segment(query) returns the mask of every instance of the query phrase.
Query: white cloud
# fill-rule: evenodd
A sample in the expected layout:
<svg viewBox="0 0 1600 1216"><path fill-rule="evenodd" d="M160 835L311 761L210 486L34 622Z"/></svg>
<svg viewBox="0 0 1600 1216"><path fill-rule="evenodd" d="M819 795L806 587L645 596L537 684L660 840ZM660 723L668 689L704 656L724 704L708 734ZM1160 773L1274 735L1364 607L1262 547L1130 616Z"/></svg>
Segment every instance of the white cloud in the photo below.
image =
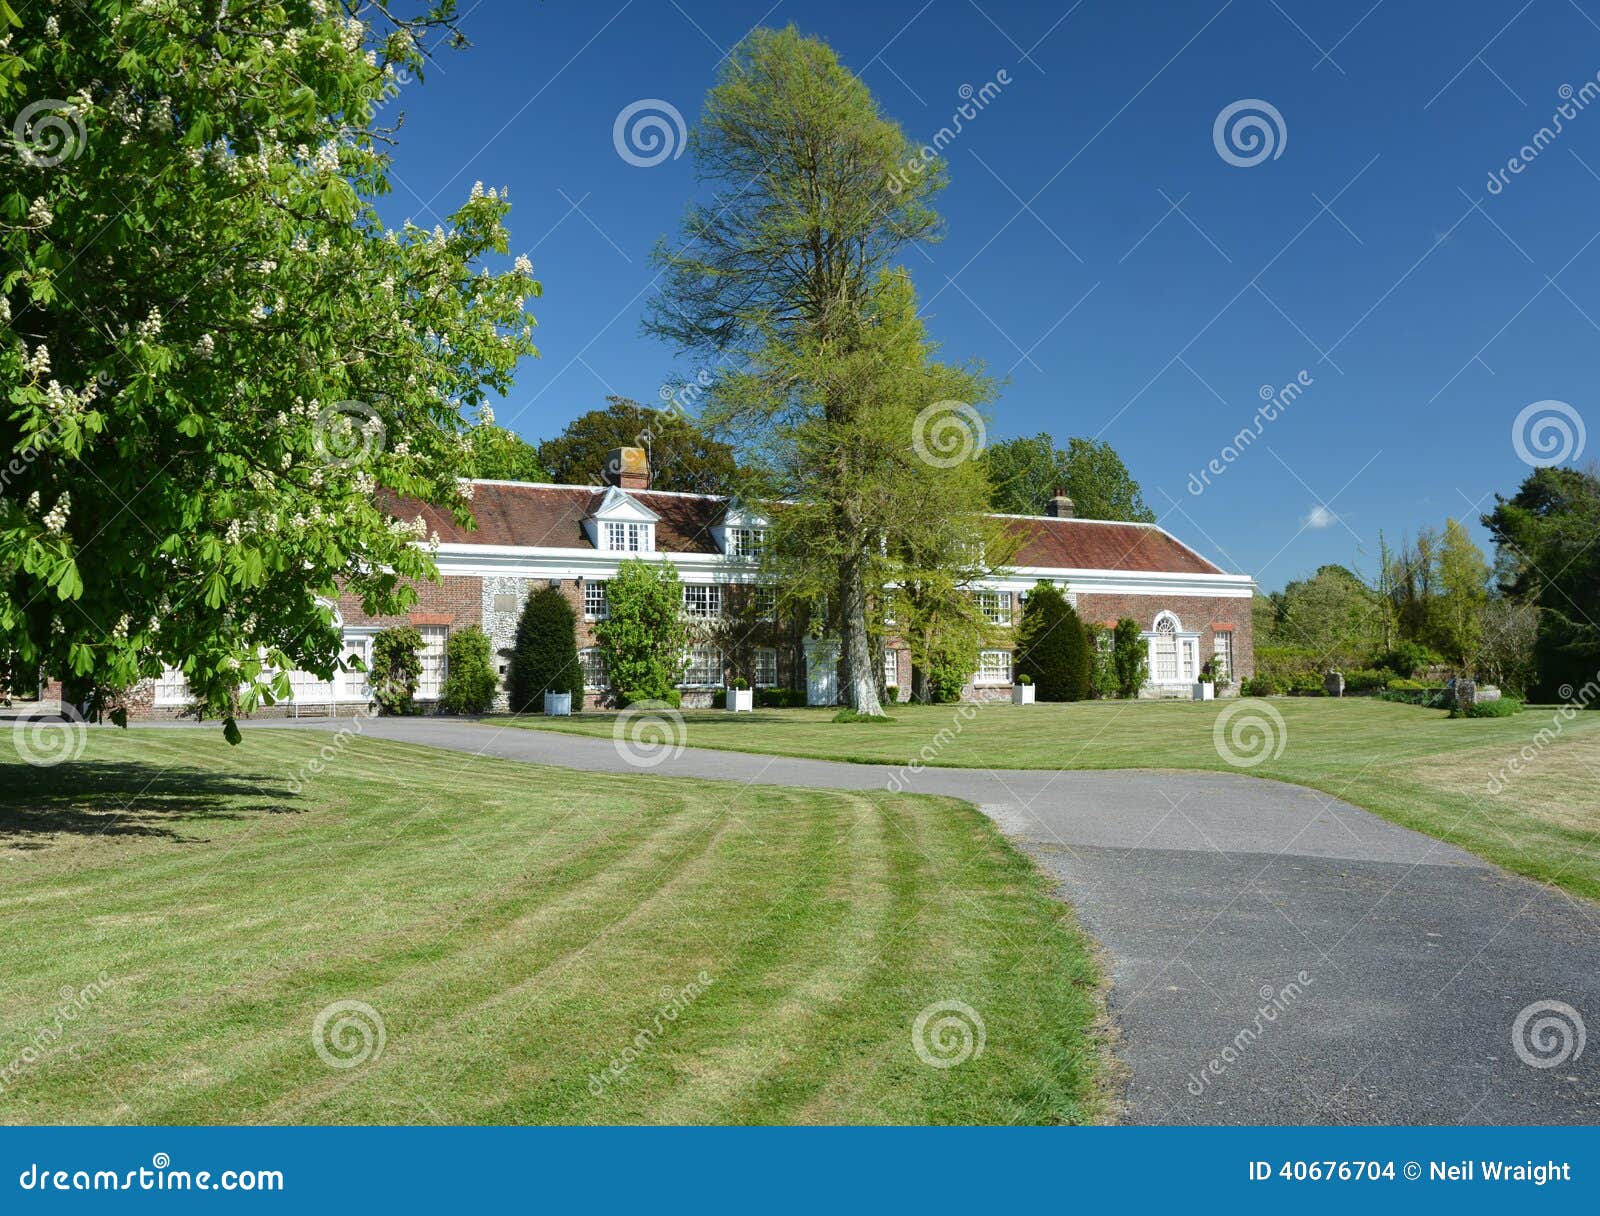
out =
<svg viewBox="0 0 1600 1216"><path fill-rule="evenodd" d="M1312 507L1304 522L1307 528L1318 529L1330 527L1339 522L1339 516L1325 505L1317 504Z"/></svg>

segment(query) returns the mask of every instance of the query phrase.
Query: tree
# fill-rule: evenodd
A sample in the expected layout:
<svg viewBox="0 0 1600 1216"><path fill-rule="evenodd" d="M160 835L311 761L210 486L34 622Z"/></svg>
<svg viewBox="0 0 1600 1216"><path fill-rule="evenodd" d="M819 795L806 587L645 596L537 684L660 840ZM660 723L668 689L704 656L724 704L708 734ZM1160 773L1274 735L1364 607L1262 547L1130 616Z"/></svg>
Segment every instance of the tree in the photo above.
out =
<svg viewBox="0 0 1600 1216"><path fill-rule="evenodd" d="M1470 674L1475 671L1482 638L1482 610L1488 599L1489 567L1482 552L1457 520L1448 519L1438 555L1437 583L1440 598L1433 616L1435 644L1458 669Z"/></svg>
<svg viewBox="0 0 1600 1216"><path fill-rule="evenodd" d="M1480 610L1481 641L1478 654L1477 673L1481 678L1515 694L1524 695L1532 685L1536 675L1535 661L1540 611L1535 605L1502 595L1494 595L1487 599Z"/></svg>
<svg viewBox="0 0 1600 1216"><path fill-rule="evenodd" d="M605 588L609 616L595 626L611 685L625 702L644 700L677 702L676 685L684 670L691 632L683 613L682 591L676 568L669 562L654 564L639 559L625 559Z"/></svg>
<svg viewBox="0 0 1600 1216"><path fill-rule="evenodd" d="M549 469L551 479L562 484L594 485L600 480L608 453L621 446L644 447L649 451L652 489L709 494L733 494L737 488L738 470L732 447L709 436L693 419L674 411L652 409L620 396L608 396L606 409L589 411L575 418L559 436L539 444L538 455Z"/></svg>
<svg viewBox="0 0 1600 1216"><path fill-rule="evenodd" d="M1047 582L1040 582L1029 592L1016 641L1016 671L1031 677L1036 687L1036 698L1041 701L1074 701L1087 698L1090 686L1090 659L1086 632L1076 611L1059 589Z"/></svg>
<svg viewBox="0 0 1600 1216"><path fill-rule="evenodd" d="M1596 621L1595 605L1600 603L1600 544L1600 478L1592 471L1553 467L1535 470L1510 499L1497 496L1495 509L1481 518L1496 544L1501 592L1539 609L1532 694L1546 700L1571 700L1574 691L1590 684L1600 670L1600 625Z"/></svg>
<svg viewBox="0 0 1600 1216"><path fill-rule="evenodd" d="M446 676L441 694L442 708L448 713L475 714L486 712L493 704L498 681L492 662L490 639L478 625L470 625L449 634L446 650Z"/></svg>
<svg viewBox="0 0 1600 1216"><path fill-rule="evenodd" d="M539 458L538 450L516 433L484 421L469 432L472 475L482 479L531 482L548 482L552 479Z"/></svg>
<svg viewBox="0 0 1600 1216"><path fill-rule="evenodd" d="M288 693L291 668L333 677L341 640L326 606L343 586L372 614L402 611L413 601L412 581L434 574L425 528L392 520L378 502L389 495L426 500L470 519L455 479L466 467L462 421L534 351L524 299L539 293L526 258L498 275L481 263L508 250L505 198L479 189L436 227L385 231L373 201L390 190L388 132L374 129L374 117L425 64L420 40L450 32L454 0L414 0L415 17L390 17L390 5L302 4L83 2L34 6L0 51L0 114L17 115L16 136L0 142L0 461L10 472L0 508L0 653L90 686L91 715L168 665L181 669L199 705L222 716L234 742L233 712Z"/></svg>
<svg viewBox="0 0 1600 1216"><path fill-rule="evenodd" d="M1034 515L1044 514L1051 498L1060 490L1073 499L1076 517L1091 519L1154 522L1156 515L1144 502L1139 484L1134 480L1120 456L1108 442L1072 437L1065 452L1056 448L1051 435L1042 432L1032 437L1017 437L991 445L983 454L993 489L993 509L1001 512Z"/></svg>
<svg viewBox="0 0 1600 1216"><path fill-rule="evenodd" d="M414 695L422 670L420 657L423 641L420 631L410 625L381 630L373 639L371 682L373 697L382 712L389 714L407 715L415 712Z"/></svg>
<svg viewBox="0 0 1600 1216"><path fill-rule="evenodd" d="M1311 578L1287 583L1279 600L1281 615L1276 637L1284 645L1310 649L1317 666L1364 666L1382 643L1384 610L1377 595L1354 572L1341 565L1331 564L1320 567ZM1270 644L1257 639L1258 648Z"/></svg>
<svg viewBox="0 0 1600 1216"><path fill-rule="evenodd" d="M902 184L896 171L917 152L898 126L883 116L864 84L840 64L831 48L792 29L755 29L730 53L690 141L700 176L713 187L710 199L690 206L683 227L692 239L656 250L664 281L646 328L688 350L731 360L710 390L720 409L707 412L713 422L757 438L804 492L800 515L813 541L826 536L841 635L843 682L849 705L861 713L880 714L868 616L877 583L882 518L896 514L905 489L882 479L885 465L902 469L917 412L902 418L910 379L897 380L887 352L922 345L919 334L907 337L884 331L907 314L900 300L910 289L885 277L897 254L910 243L935 238L940 221L927 202L945 182L945 167L937 160Z"/></svg>
<svg viewBox="0 0 1600 1216"><path fill-rule="evenodd" d="M521 713L542 710L544 693L572 693L574 706L581 706L583 697L583 675L576 648L576 613L559 588L544 586L528 595L520 618L507 674L508 695L511 711Z"/></svg>
<svg viewBox="0 0 1600 1216"><path fill-rule="evenodd" d="M1148 678L1148 651L1139 622L1125 616L1117 621L1113 636L1113 664L1116 674L1118 696L1125 698L1136 697Z"/></svg>

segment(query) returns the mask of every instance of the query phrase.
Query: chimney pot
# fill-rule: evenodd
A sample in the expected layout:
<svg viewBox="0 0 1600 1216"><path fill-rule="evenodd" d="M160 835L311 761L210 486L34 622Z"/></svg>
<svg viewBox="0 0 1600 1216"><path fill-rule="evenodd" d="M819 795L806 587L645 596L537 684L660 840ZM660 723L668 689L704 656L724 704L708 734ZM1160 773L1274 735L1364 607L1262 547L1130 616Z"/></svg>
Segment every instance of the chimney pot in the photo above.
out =
<svg viewBox="0 0 1600 1216"><path fill-rule="evenodd" d="M637 447L619 447L608 453L602 475L603 484L614 485L626 490L646 490L650 488L651 476L648 455L645 449Z"/></svg>
<svg viewBox="0 0 1600 1216"><path fill-rule="evenodd" d="M1075 517L1075 505L1072 499L1066 495L1065 489L1058 486L1047 507L1047 515L1051 517L1071 519Z"/></svg>

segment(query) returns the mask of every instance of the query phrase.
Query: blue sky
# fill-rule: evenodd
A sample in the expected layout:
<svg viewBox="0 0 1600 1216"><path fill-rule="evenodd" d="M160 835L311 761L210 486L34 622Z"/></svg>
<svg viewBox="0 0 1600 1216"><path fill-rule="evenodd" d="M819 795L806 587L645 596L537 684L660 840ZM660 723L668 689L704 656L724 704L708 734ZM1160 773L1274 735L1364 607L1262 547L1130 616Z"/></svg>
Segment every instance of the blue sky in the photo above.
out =
<svg viewBox="0 0 1600 1216"><path fill-rule="evenodd" d="M1563 130L1492 194L1489 184L1564 102L1600 73L1600 0L1080 0L1055 3L707 3L704 0L462 1L473 48L448 54L400 103L407 113L386 212L430 225L464 198L475 179L511 188L513 252L528 252L546 292L535 304L542 357L524 364L499 420L536 440L602 403L609 391L651 403L674 373L694 371L639 330L655 276L647 254L697 189L690 157L628 164L613 143L613 123L624 108L645 98L674 105L692 124L725 50L753 25L792 23L828 40L914 140L931 139L962 103L962 87L1010 81L967 123L947 151L953 184L940 197L946 240L907 257L935 335L951 359L979 358L1007 381L992 417L990 438L1043 431L1108 439L1123 454L1165 527L1271 590L1327 561L1372 572L1379 528L1393 539L1450 515L1471 520L1530 468L1513 443L1513 423L1530 403L1565 402L1589 431L1600 428L1600 100L1577 92ZM1190 480L1251 422L1265 387L1310 380L1297 400L1207 486ZM1275 155L1213 139L1216 117L1236 101L1267 101ZM1586 437L1585 465L1600 451L1600 432Z"/></svg>

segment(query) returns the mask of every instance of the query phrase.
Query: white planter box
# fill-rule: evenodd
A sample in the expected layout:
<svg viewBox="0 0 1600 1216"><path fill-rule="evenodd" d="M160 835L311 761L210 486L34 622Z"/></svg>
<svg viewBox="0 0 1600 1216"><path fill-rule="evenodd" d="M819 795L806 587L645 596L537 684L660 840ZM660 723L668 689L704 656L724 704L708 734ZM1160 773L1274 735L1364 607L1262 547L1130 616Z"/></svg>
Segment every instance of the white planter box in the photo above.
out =
<svg viewBox="0 0 1600 1216"><path fill-rule="evenodd" d="M730 688L726 690L726 707L729 712L752 712L754 690Z"/></svg>
<svg viewBox="0 0 1600 1216"><path fill-rule="evenodd" d="M1215 699L1215 685L1211 682L1196 682L1193 686L1193 699L1197 701L1209 701Z"/></svg>
<svg viewBox="0 0 1600 1216"><path fill-rule="evenodd" d="M1025 705L1035 703L1036 686L1031 684L1014 684L1011 690L1012 703L1018 705Z"/></svg>
<svg viewBox="0 0 1600 1216"><path fill-rule="evenodd" d="M544 713L548 716L572 716L572 696L571 692L563 693L545 692L544 697Z"/></svg>

